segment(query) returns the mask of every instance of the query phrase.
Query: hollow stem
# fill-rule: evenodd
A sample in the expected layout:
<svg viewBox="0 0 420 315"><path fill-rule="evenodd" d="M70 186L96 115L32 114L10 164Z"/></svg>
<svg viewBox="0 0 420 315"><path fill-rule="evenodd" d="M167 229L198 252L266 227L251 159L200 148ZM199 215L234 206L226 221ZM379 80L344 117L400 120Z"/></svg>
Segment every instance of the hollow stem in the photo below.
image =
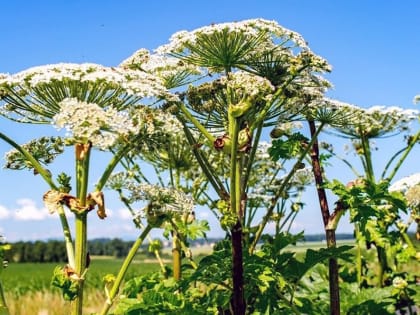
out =
<svg viewBox="0 0 420 315"><path fill-rule="evenodd" d="M245 304L244 289L243 266L243 256L242 239L243 235L242 230L242 218L243 216L241 206L241 181L240 174L241 176L240 162L238 154L238 144L239 124L238 119L229 114L229 133L231 140L231 150L230 155L231 159L230 172L230 204L232 213L237 216L237 222L231 230L232 244L232 270L233 290L232 303L234 315L244 315L246 307Z"/></svg>
<svg viewBox="0 0 420 315"><path fill-rule="evenodd" d="M181 262L182 258L181 253L181 246L180 241L178 235L176 231L173 231L172 238L172 249L173 269L173 276L174 280L179 281L181 278Z"/></svg>
<svg viewBox="0 0 420 315"><path fill-rule="evenodd" d="M86 268L87 256L87 213L76 214L75 221L76 236L75 243L75 270L77 275L79 275L79 281L78 292L77 297L73 306L73 315L82 315L83 313L84 280L84 276Z"/></svg>
<svg viewBox="0 0 420 315"><path fill-rule="evenodd" d="M91 147L91 143L83 144L79 143L75 145L76 155L76 193L78 201L78 207L83 210L76 209L72 209L75 213L75 229L76 233L75 240L75 269L76 273L79 277L79 284L77 297L73 306L73 315L83 315L83 305L84 279L87 267L87 215L88 213L86 209L87 199L87 191L89 170L89 166Z"/></svg>

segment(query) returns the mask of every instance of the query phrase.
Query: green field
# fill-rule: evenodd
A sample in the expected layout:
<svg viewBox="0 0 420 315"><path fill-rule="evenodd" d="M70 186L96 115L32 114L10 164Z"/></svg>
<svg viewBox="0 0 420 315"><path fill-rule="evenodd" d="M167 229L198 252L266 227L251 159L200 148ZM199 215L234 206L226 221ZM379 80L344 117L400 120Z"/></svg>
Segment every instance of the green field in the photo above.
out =
<svg viewBox="0 0 420 315"><path fill-rule="evenodd" d="M60 264L54 263L10 263L8 267L3 272L2 276L5 293L6 292L15 296L19 296L29 292L48 290L53 289L50 284L54 268ZM116 275L122 263L122 259L117 259L110 257L93 257L90 266L87 278L87 288L103 289L102 280L103 276L110 273ZM154 263L141 263L135 260L130 267L126 276L127 278L153 271L158 270L158 265Z"/></svg>
<svg viewBox="0 0 420 315"><path fill-rule="evenodd" d="M2 278L5 291L14 296L19 296L29 292L48 290L55 290L50 285L53 269L60 264L54 263L12 263L3 271ZM117 273L122 264L122 259L110 257L95 256L92 257L87 278L87 288L98 289L103 289L102 279L104 275ZM159 269L157 262L144 262L146 257L140 254L130 267L126 275L126 279L132 278L133 276L155 271ZM315 249L326 246L323 242L305 242L289 248L298 254L302 254L307 248ZM211 252L211 245L192 248L193 256L199 259L203 256ZM338 245L352 245L355 241L338 242ZM163 250L163 256L169 257L170 253L170 249Z"/></svg>

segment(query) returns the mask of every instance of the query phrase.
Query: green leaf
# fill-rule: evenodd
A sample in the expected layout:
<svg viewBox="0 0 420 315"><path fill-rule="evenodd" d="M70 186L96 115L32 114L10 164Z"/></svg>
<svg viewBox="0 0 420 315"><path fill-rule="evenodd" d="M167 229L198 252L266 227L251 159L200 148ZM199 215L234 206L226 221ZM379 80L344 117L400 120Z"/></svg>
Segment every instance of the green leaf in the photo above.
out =
<svg viewBox="0 0 420 315"><path fill-rule="evenodd" d="M292 276L295 280L299 280L312 268L316 265L330 258L336 258L349 259L351 254L347 252L354 247L353 246L345 245L339 247L325 248L321 248L317 250L307 249L305 257L303 262L298 261L293 264L288 264L286 267L288 275Z"/></svg>
<svg viewBox="0 0 420 315"><path fill-rule="evenodd" d="M307 143L308 139L300 133L295 133L291 135L285 140L280 138L272 141L272 146L268 150L269 154L274 161L278 161L280 159L290 159L297 156L301 152L302 148L302 143Z"/></svg>

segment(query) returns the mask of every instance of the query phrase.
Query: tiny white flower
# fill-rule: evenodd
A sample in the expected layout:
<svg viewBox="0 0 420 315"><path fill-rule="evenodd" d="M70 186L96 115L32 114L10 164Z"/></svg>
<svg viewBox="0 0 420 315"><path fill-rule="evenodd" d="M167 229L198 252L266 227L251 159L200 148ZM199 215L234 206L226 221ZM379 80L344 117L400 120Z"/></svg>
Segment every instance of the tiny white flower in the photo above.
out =
<svg viewBox="0 0 420 315"><path fill-rule="evenodd" d="M83 142L90 141L92 145L103 149L107 149L113 145L119 136L128 134L133 128L130 117L126 113L116 111L113 107L106 108L102 108L97 104L81 102L74 98L68 98L60 102L60 111L53 118L52 124L59 129L65 128L70 132L72 137Z"/></svg>

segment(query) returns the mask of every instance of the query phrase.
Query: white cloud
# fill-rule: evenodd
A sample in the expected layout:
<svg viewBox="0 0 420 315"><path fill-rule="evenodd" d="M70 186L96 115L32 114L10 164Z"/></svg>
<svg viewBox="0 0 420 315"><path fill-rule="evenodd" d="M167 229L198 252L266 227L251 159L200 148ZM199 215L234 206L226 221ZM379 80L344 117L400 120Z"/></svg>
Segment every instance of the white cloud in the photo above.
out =
<svg viewBox="0 0 420 315"><path fill-rule="evenodd" d="M11 214L10 215L10 210L9 210L3 206L1 204L0 206L0 219L5 219L9 218Z"/></svg>
<svg viewBox="0 0 420 315"><path fill-rule="evenodd" d="M122 219L123 220L132 220L133 218L133 217L128 209L124 208L122 208L118 210L118 218Z"/></svg>
<svg viewBox="0 0 420 315"><path fill-rule="evenodd" d="M43 220L51 216L48 211L45 207L41 208L37 207L35 202L31 199L23 198L25 199L19 199L15 202L17 203L19 207L15 209L14 210L14 219L22 221L30 221L34 220L36 221Z"/></svg>

